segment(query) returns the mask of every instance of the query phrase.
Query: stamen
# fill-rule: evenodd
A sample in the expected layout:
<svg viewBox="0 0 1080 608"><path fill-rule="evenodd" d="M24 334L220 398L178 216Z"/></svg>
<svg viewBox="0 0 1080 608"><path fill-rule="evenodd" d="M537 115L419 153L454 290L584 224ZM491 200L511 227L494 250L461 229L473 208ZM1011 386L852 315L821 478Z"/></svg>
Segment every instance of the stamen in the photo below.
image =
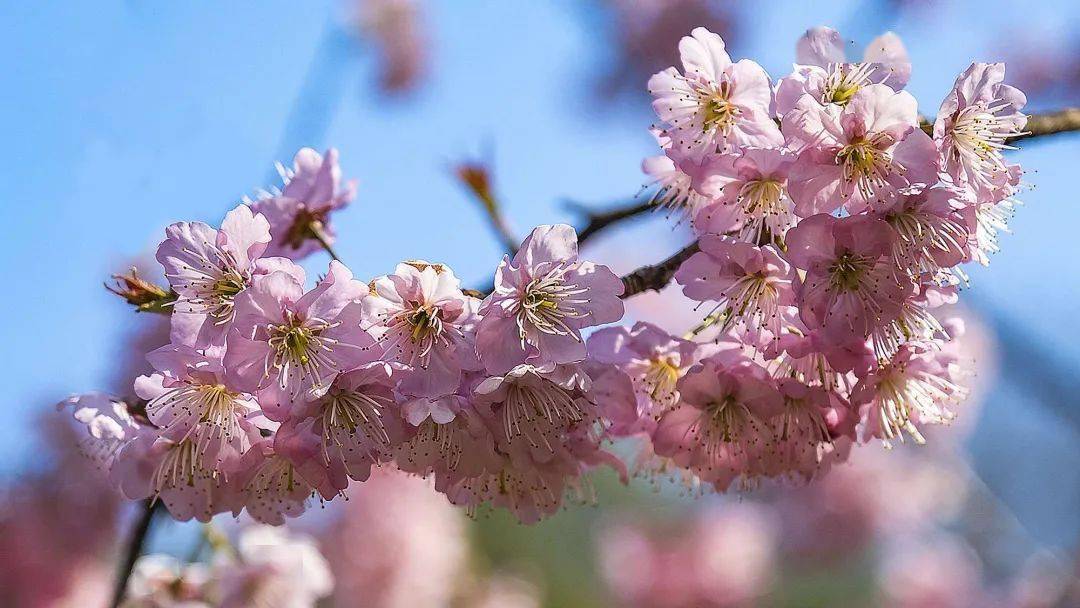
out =
<svg viewBox="0 0 1080 608"><path fill-rule="evenodd" d="M566 323L566 319L577 319L586 317L587 313L581 312L576 308L590 300L577 297L588 292L585 288L564 284L565 276L570 270L571 266L559 265L544 275L531 281L524 289L520 298L515 302L511 312L515 315L519 332L519 338L524 346L531 329L554 335L573 336L576 341L581 340L576 331Z"/></svg>

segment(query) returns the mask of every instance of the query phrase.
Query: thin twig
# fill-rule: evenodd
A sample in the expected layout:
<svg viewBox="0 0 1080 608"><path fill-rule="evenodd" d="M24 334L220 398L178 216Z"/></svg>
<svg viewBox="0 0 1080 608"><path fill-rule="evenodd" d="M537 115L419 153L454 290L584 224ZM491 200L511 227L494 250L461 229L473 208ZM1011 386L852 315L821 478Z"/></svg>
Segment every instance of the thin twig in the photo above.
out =
<svg viewBox="0 0 1080 608"><path fill-rule="evenodd" d="M336 254L329 241L329 236L325 231L322 221L314 220L309 223L308 227L311 235L324 249L329 254L334 261L342 262L341 258Z"/></svg>
<svg viewBox="0 0 1080 608"><path fill-rule="evenodd" d="M453 166L451 170L484 212L494 233L506 252L512 255L518 250L521 241L510 226L502 212L500 204L493 191L490 162L466 161Z"/></svg>
<svg viewBox="0 0 1080 608"><path fill-rule="evenodd" d="M587 218L587 222L577 230L579 246L607 228L624 220L642 215L657 208L649 198L643 201L635 199L629 203L600 211L594 211L576 203L571 206L577 210L583 211Z"/></svg>
<svg viewBox="0 0 1080 608"><path fill-rule="evenodd" d="M131 532L124 554L124 560L118 575L111 604L112 608L119 608L124 598L129 580L136 562L142 553L144 545L160 503L147 498L140 503L140 515Z"/></svg>

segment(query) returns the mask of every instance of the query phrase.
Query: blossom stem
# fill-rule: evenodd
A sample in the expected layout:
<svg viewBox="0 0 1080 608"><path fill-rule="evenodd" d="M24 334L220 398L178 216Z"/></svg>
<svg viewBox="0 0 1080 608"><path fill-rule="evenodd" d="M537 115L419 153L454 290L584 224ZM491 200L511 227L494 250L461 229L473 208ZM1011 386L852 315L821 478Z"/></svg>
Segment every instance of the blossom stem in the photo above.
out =
<svg viewBox="0 0 1080 608"><path fill-rule="evenodd" d="M140 503L140 513L129 538L124 554L124 560L118 575L110 607L118 608L123 601L131 575L137 560L141 556L146 539L151 529L154 518L161 507L161 503L152 499L146 499Z"/></svg>
<svg viewBox="0 0 1080 608"><path fill-rule="evenodd" d="M326 233L322 222L318 220L313 220L307 225L311 235L335 261L341 262L341 259L334 250L329 241L329 237Z"/></svg>

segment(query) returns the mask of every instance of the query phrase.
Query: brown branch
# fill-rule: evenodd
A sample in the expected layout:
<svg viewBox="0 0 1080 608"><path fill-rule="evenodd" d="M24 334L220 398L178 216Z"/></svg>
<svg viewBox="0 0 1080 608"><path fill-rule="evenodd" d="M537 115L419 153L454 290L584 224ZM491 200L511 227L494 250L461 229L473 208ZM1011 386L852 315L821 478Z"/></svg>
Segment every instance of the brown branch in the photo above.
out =
<svg viewBox="0 0 1080 608"><path fill-rule="evenodd" d="M624 292L621 297L625 299L648 290L654 290L658 291L666 286L682 263L699 250L698 242L696 241L657 264L644 266L622 277Z"/></svg>
<svg viewBox="0 0 1080 608"><path fill-rule="evenodd" d="M630 203L598 211L593 211L575 203L571 204L572 207L585 215L587 219L586 223L577 229L579 246L608 227L624 220L642 215L656 208L652 201L648 199L643 201L634 199Z"/></svg>
<svg viewBox="0 0 1080 608"><path fill-rule="evenodd" d="M140 503L140 515L133 528L124 553L124 560L121 566L116 583L111 604L112 608L117 608L122 604L133 569L138 559L142 553L145 542L160 504L152 499L146 499Z"/></svg>
<svg viewBox="0 0 1080 608"><path fill-rule="evenodd" d="M1055 112L1031 115L1025 127L1025 134L1009 139L1007 143L1061 133L1080 130L1080 108L1067 108Z"/></svg>

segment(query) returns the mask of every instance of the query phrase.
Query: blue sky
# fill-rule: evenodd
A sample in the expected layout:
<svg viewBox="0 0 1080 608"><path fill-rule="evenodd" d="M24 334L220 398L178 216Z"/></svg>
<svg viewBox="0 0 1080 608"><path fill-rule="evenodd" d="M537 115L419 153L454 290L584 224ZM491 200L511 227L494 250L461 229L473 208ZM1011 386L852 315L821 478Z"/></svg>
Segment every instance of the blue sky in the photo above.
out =
<svg viewBox="0 0 1080 608"><path fill-rule="evenodd" d="M391 101L375 93L371 55L341 33L339 3L245 2L209 3L77 2L29 3L0 1L0 113L4 118L0 171L6 191L0 206L0 272L9 292L0 302L7 385L0 403L8 423L0 426L0 451L6 471L30 459L27 438L35 413L70 392L94 389L107 378L116 327L140 322L100 286L108 274L155 246L166 224L183 219L216 221L244 195L266 184L274 160L286 161L299 145L339 147L344 171L361 182L357 202L334 220L343 237L338 251L361 278L387 272L402 258L421 258L448 263L470 282L486 278L500 254L483 221L446 170L450 162L492 149L498 189L519 232L535 224L569 219L561 199L600 202L623 199L639 189L639 160L655 150L646 130L652 119L644 98L607 107L592 94L587 76L601 41L573 2L440 1L428 3L433 40L431 78L416 97ZM796 36L813 24L833 24L855 41L854 56L881 26L896 29L907 42L915 67L910 89L932 115L955 76L973 59L992 60L1001 56L1004 28L1019 21L1038 38L1063 39L1079 25L1077 5L1066 0L1016 4L957 0L886 23L865 26L872 3L853 1L827 3L779 2L769 10L746 11L747 24L738 53L757 59L776 77L791 65ZM1032 170L1027 181L1035 184L990 272L977 271L972 297L1003 311L1059 356L1080 366L1080 317L1077 313L1080 208L1068 173L1075 170L1080 137L1068 136L1033 144L1015 157ZM617 257L655 251L658 258L680 245L679 236L653 222L627 239L606 241L597 255ZM1075 431L1056 429L1053 420L1035 425L1049 440L1050 457L1077 456ZM1024 412L1023 395L1000 402L998 429L1010 427L1009 407ZM319 109L289 123L296 107ZM982 443L975 453L996 453Z"/></svg>

